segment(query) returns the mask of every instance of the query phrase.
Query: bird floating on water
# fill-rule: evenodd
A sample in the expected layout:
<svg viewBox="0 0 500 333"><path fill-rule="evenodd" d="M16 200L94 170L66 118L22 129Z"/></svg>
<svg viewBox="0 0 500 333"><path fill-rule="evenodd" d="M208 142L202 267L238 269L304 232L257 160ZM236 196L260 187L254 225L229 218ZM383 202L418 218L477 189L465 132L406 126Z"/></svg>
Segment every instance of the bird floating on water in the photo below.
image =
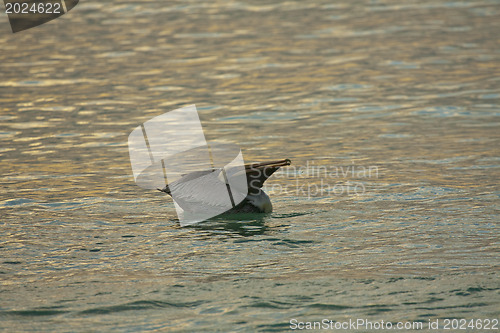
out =
<svg viewBox="0 0 500 333"><path fill-rule="evenodd" d="M207 170L192 172L184 175L179 179L158 190L172 196L175 202L182 208L192 209L192 204L193 198L200 203L197 207L200 211L204 209L209 209L216 205L216 198L212 195L207 195L206 186L211 186L220 185L222 182L227 184L227 172L222 168L215 168ZM244 171L246 175L247 188L245 189L246 193L246 197L240 202L224 213L228 214L244 213L270 213L272 210L272 205L269 197L262 189L264 182L275 172L281 167L291 165L290 159L284 159L270 162L246 164L244 166ZM209 184L205 181L194 181L212 173L216 173L215 177L209 178L220 184ZM171 192L178 189L182 189L183 196L173 196Z"/></svg>

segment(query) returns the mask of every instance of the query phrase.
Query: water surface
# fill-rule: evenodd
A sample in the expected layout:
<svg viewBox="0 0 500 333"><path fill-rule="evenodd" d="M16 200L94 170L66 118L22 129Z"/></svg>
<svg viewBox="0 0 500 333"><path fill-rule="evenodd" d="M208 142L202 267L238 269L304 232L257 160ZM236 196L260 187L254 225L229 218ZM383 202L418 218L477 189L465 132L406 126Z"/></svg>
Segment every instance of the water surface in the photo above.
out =
<svg viewBox="0 0 500 333"><path fill-rule="evenodd" d="M45 25L16 34L10 32L5 15L0 16L0 159L2 191L0 195L0 326L7 331L286 331L292 318L304 321L359 319L418 322L448 318L499 318L499 263L500 95L499 1L343 1L187 1L81 2L70 13ZM266 186L275 206L273 214L235 219L218 218L188 229L179 227L172 201L156 192L143 190L134 184L127 149L127 135L139 124L165 112L193 103L197 105L207 139L240 144L246 161L291 158L293 165L271 177Z"/></svg>

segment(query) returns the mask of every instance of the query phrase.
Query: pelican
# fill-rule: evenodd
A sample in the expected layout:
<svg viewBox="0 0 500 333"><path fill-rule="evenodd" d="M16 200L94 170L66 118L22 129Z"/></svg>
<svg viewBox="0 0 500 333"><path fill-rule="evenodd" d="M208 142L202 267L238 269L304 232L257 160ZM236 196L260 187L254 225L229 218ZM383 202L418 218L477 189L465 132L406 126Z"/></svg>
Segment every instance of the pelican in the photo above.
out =
<svg viewBox="0 0 500 333"><path fill-rule="evenodd" d="M171 196L178 205L183 208L186 207L192 211L194 207L199 211L208 210L218 205L218 193L209 193L206 188L220 188L221 182L227 184L227 171L221 168L192 172L184 175L179 179L158 190ZM276 171L281 167L291 165L290 159L284 159L270 162L246 164L244 166L247 186L244 191L246 195L242 201L225 212L225 214L248 213L270 213L272 210L272 206L269 196L262 189L264 182ZM212 173L215 177L210 177L211 184L206 181L194 181ZM177 196L173 197L171 192L177 189L182 189L183 196ZM193 206L192 201L196 200L197 204Z"/></svg>

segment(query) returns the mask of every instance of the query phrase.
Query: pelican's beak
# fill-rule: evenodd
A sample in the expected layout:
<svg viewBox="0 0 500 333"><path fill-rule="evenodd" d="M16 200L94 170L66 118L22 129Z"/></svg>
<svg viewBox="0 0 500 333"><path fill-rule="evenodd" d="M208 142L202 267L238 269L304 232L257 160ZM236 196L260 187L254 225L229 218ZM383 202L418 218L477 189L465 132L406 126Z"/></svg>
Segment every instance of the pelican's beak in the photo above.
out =
<svg viewBox="0 0 500 333"><path fill-rule="evenodd" d="M263 167L274 167L278 168L283 166L287 166L291 164L291 161L288 159L282 159L284 160L280 160L269 162L257 163L247 164L245 165L245 169L255 169Z"/></svg>

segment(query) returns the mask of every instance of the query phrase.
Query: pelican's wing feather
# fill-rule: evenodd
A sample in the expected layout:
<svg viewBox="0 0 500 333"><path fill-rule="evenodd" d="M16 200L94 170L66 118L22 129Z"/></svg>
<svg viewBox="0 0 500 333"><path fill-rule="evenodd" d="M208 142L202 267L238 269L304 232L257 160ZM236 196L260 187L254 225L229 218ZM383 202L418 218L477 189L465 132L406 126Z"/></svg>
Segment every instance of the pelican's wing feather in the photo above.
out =
<svg viewBox="0 0 500 333"><path fill-rule="evenodd" d="M174 181L170 184L166 185L163 189L158 189L158 190L166 193L170 195L171 195L170 187L173 186L175 187L178 183L183 182L187 182L194 179L204 176L213 172L217 170L214 169L209 169L207 170L197 171L186 174L183 174L181 178L175 181Z"/></svg>
<svg viewBox="0 0 500 333"><path fill-rule="evenodd" d="M227 186L221 174L222 169L217 169L207 172L200 172L193 176L193 172L168 185L170 194L177 204L186 211L205 211L209 209L221 210L223 211L232 208Z"/></svg>

